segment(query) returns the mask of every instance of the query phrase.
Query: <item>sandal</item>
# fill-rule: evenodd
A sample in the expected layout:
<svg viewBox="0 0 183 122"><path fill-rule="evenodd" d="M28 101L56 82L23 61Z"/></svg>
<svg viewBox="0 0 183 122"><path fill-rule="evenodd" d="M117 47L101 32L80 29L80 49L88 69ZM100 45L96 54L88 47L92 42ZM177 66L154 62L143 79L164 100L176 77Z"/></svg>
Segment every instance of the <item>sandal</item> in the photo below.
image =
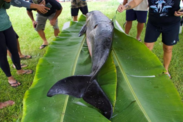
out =
<svg viewBox="0 0 183 122"><path fill-rule="evenodd" d="M10 85L10 86L15 88L20 85L22 85L20 83L16 81L17 82L12 83L8 82Z"/></svg>
<svg viewBox="0 0 183 122"><path fill-rule="evenodd" d="M47 46L49 45L44 45L44 44L40 46L40 49L43 49Z"/></svg>
<svg viewBox="0 0 183 122"><path fill-rule="evenodd" d="M29 55L25 55L22 57L19 58L22 59L31 59L33 57Z"/></svg>
<svg viewBox="0 0 183 122"><path fill-rule="evenodd" d="M0 105L0 109L1 109L5 107L10 106L14 104L15 104L15 102L10 100L9 101L1 102Z"/></svg>
<svg viewBox="0 0 183 122"><path fill-rule="evenodd" d="M169 72L165 72L164 74L168 75L168 76L171 80L171 76Z"/></svg>
<svg viewBox="0 0 183 122"><path fill-rule="evenodd" d="M23 64L21 64L21 68L27 67L29 65ZM13 68L16 69L15 65L13 63Z"/></svg>
<svg viewBox="0 0 183 122"><path fill-rule="evenodd" d="M20 73L17 72L18 75L28 74L32 74L33 72L33 70L24 70L22 71L24 72Z"/></svg>
<svg viewBox="0 0 183 122"><path fill-rule="evenodd" d="M137 40L140 42L142 42L142 40L140 39Z"/></svg>

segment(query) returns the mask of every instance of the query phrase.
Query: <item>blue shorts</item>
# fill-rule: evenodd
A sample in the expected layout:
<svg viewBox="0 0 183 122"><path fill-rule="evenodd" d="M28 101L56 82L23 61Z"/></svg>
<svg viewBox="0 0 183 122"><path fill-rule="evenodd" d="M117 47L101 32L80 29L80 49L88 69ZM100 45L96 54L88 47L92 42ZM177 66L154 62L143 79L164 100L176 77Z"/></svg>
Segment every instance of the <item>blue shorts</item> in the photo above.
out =
<svg viewBox="0 0 183 122"><path fill-rule="evenodd" d="M180 26L180 22L175 23L167 26L157 27L151 24L152 23L148 21L147 27L146 28L146 32L144 41L147 43L151 43L156 41L160 34L162 33L162 41L165 45L172 46L170 45L175 45L179 39L179 32Z"/></svg>
<svg viewBox="0 0 183 122"><path fill-rule="evenodd" d="M131 9L130 10L126 10L126 21L131 21L136 20L141 23L146 23L147 13L147 11L138 11Z"/></svg>

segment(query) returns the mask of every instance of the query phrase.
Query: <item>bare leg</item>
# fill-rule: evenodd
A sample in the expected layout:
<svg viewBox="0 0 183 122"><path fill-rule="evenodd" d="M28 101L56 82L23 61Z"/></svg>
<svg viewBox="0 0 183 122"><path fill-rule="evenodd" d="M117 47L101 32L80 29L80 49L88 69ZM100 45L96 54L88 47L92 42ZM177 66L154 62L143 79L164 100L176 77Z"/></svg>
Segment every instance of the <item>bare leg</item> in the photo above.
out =
<svg viewBox="0 0 183 122"><path fill-rule="evenodd" d="M17 45L18 53L20 57L20 58L29 59L32 57L30 55L26 55L26 56L22 54L20 47L19 40L17 38ZM10 58L11 56L11 54L8 49L7 52L9 56Z"/></svg>
<svg viewBox="0 0 183 122"><path fill-rule="evenodd" d="M1 109L8 106L15 104L15 102L10 100L9 101L1 102L0 103L0 109Z"/></svg>
<svg viewBox="0 0 183 122"><path fill-rule="evenodd" d="M140 36L144 26L144 23L142 23L138 22L137 27L137 34L136 39L139 40L140 40Z"/></svg>
<svg viewBox="0 0 183 122"><path fill-rule="evenodd" d="M59 29L54 29L54 35L57 36L59 36L57 35L61 32L60 31Z"/></svg>
<svg viewBox="0 0 183 122"><path fill-rule="evenodd" d="M73 16L73 21L77 21L77 16Z"/></svg>
<svg viewBox="0 0 183 122"><path fill-rule="evenodd" d="M43 30L39 30L38 33L42 39L43 40L43 44L41 45L48 45L48 43L46 39L45 34Z"/></svg>
<svg viewBox="0 0 183 122"><path fill-rule="evenodd" d="M27 55L23 55L21 51L19 41L17 37L17 43L18 53L21 59L23 58L24 59L29 59L33 56Z"/></svg>
<svg viewBox="0 0 183 122"><path fill-rule="evenodd" d="M153 43L147 43L145 42L146 47L150 50L152 51L154 45L154 41Z"/></svg>
<svg viewBox="0 0 183 122"><path fill-rule="evenodd" d="M125 27L125 33L128 34L129 34L129 32L132 26L132 21L127 21Z"/></svg>
<svg viewBox="0 0 183 122"><path fill-rule="evenodd" d="M19 56L22 55L20 48L19 42L17 38L17 44L18 52ZM9 56L10 58L11 56L11 54L8 49L7 52Z"/></svg>
<svg viewBox="0 0 183 122"><path fill-rule="evenodd" d="M11 56L11 54L9 50L7 50L7 53L10 58Z"/></svg>
<svg viewBox="0 0 183 122"><path fill-rule="evenodd" d="M172 52L173 46L168 46L164 44L163 43L164 57L163 55L164 62L164 66L168 74L169 63L170 64L172 56Z"/></svg>
<svg viewBox="0 0 183 122"><path fill-rule="evenodd" d="M17 38L17 44L18 52L20 57L24 55L21 53L19 41Z"/></svg>

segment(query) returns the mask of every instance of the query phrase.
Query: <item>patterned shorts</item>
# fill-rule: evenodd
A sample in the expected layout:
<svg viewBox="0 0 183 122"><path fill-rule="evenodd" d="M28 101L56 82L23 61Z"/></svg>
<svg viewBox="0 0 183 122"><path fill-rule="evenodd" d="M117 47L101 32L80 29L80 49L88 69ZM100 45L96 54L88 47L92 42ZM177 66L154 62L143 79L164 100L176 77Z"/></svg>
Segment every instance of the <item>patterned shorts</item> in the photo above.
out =
<svg viewBox="0 0 183 122"><path fill-rule="evenodd" d="M71 0L71 8L78 8L82 7L87 6L86 0Z"/></svg>

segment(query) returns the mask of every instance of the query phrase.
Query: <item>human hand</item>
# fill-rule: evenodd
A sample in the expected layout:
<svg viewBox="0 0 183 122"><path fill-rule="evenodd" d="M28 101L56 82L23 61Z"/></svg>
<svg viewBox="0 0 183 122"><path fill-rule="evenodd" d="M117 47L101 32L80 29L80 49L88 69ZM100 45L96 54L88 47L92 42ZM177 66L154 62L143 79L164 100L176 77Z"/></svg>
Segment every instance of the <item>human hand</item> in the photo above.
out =
<svg viewBox="0 0 183 122"><path fill-rule="evenodd" d="M118 6L118 7L117 11L121 13L122 12L125 10L125 6L121 4Z"/></svg>
<svg viewBox="0 0 183 122"><path fill-rule="evenodd" d="M56 19L51 19L50 22L50 23L53 27L56 23Z"/></svg>
<svg viewBox="0 0 183 122"><path fill-rule="evenodd" d="M39 6L39 3L37 9L36 7L37 11L38 11L43 14L47 13L48 11L49 9L50 11L50 8L43 6L45 5L40 4Z"/></svg>
<svg viewBox="0 0 183 122"><path fill-rule="evenodd" d="M175 11L174 14L176 16L183 16L183 12L179 11Z"/></svg>
<svg viewBox="0 0 183 122"><path fill-rule="evenodd" d="M4 0L4 1L9 3L10 2L12 1L10 0Z"/></svg>
<svg viewBox="0 0 183 122"><path fill-rule="evenodd" d="M36 28L37 24L37 22L35 21L33 21L33 27Z"/></svg>

